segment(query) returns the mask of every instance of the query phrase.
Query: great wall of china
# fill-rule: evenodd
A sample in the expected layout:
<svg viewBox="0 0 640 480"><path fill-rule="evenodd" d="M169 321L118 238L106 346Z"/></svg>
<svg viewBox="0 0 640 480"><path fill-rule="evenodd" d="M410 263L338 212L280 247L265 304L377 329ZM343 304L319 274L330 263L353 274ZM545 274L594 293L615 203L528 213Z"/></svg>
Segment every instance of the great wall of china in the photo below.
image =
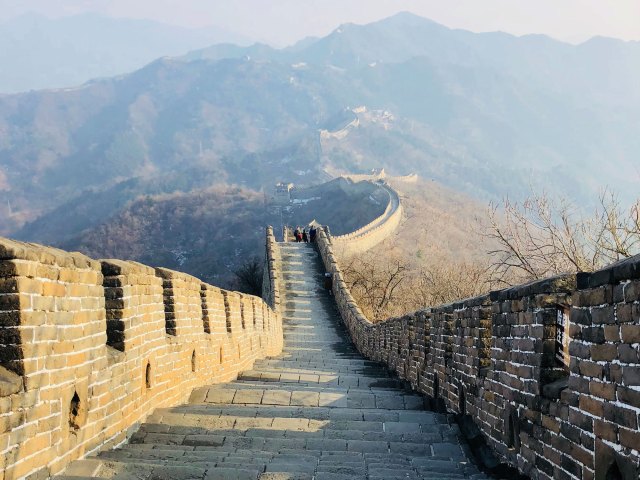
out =
<svg viewBox="0 0 640 480"><path fill-rule="evenodd" d="M0 239L0 466L3 480L47 478L62 471L71 461L122 443L154 409L184 403L193 389L234 379L261 357L277 355L283 348L283 302L292 286L283 279L281 249L268 228L263 299L221 290L184 274L116 260L94 261L82 255ZM354 344L365 357L385 365L438 408L470 420L462 423L471 442L483 440L498 458L534 479L640 479L640 255L593 273L552 278L421 311L373 324L365 317L353 299L342 276L338 256L363 251L380 242L400 224L402 212L398 194L390 188L390 203L384 215L356 233L334 238L321 229L316 243L325 269L333 274L333 297ZM351 442L340 448L351 450Z"/></svg>
<svg viewBox="0 0 640 480"><path fill-rule="evenodd" d="M341 255L349 256L366 251L388 238L398 227L402 219L402 208L399 195L396 191L385 185L380 186L388 195L389 200L385 212L368 224L353 232L344 235L333 237L333 245L337 252Z"/></svg>

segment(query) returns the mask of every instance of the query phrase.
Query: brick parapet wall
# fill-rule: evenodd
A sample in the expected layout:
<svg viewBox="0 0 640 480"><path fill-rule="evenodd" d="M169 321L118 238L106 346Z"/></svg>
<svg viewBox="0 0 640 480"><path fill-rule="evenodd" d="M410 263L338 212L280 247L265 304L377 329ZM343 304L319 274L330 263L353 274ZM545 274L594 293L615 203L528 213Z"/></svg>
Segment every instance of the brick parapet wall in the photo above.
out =
<svg viewBox="0 0 640 480"><path fill-rule="evenodd" d="M280 290L281 270L279 266L282 260L273 231L273 229L270 225L267 229L265 249L265 263L263 271L263 279L262 298L276 311L280 311Z"/></svg>
<svg viewBox="0 0 640 480"><path fill-rule="evenodd" d="M45 247L0 239L0 470L2 479L45 478L59 472L72 461L98 449L116 445L125 439L128 431L155 409L185 402L195 387L234 379L240 371L251 368L254 360L281 352L283 341L277 289L266 289L267 302L257 297L222 290L185 274L120 260L96 261L82 255ZM267 233L267 257L272 259L266 273L277 280L279 268L277 246L270 229Z"/></svg>
<svg viewBox="0 0 640 480"><path fill-rule="evenodd" d="M333 290L338 308L356 346L367 357L385 364L421 392L451 412L468 414L499 458L534 479L604 479L619 473L624 480L640 479L640 321L640 255L595 273L560 276L421 311L373 324L364 316L351 295L337 263L332 238L320 230L318 245L326 270L333 274ZM564 312L569 312L567 338L566 365L562 363L563 351L556 344L557 325Z"/></svg>

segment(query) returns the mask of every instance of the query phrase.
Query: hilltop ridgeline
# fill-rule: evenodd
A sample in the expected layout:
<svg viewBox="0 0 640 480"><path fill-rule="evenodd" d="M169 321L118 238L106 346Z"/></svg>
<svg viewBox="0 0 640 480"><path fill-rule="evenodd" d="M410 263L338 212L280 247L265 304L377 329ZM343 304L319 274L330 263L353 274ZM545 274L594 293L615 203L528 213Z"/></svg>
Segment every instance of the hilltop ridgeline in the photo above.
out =
<svg viewBox="0 0 640 480"><path fill-rule="evenodd" d="M283 180L306 185L327 177L324 170L353 171L383 166L393 175L411 172L483 198L525 191L543 179L546 188L584 201L606 183L624 196L633 194L636 181L635 156L640 95L635 87L640 82L639 45L598 38L575 47L538 36L515 37L502 34L480 34L451 30L424 19L406 14L365 26L345 25L326 37L285 50L215 48L216 53L197 52L182 58L162 58L135 72L115 78L100 79L74 89L0 96L0 233L14 236L22 226L88 194L117 198L116 192L129 189L126 182L139 182L134 194L185 192L215 183L238 184L256 190ZM343 139L320 139L320 130L333 130L335 117L357 109L360 124ZM98 216L112 214L123 206L117 204L110 210L97 210Z"/></svg>

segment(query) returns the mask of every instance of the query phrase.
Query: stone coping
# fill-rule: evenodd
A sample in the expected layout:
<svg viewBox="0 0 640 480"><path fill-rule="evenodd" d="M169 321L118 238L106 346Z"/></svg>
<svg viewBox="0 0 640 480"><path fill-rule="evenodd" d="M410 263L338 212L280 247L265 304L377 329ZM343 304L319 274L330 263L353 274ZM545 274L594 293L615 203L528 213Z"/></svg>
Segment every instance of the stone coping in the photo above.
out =
<svg viewBox="0 0 640 480"><path fill-rule="evenodd" d="M47 265L56 265L62 267L74 267L82 269L91 269L100 270L101 266L99 261L90 258L78 252L67 252L63 250L32 243L22 242L0 237L0 260L21 260L32 261Z"/></svg>

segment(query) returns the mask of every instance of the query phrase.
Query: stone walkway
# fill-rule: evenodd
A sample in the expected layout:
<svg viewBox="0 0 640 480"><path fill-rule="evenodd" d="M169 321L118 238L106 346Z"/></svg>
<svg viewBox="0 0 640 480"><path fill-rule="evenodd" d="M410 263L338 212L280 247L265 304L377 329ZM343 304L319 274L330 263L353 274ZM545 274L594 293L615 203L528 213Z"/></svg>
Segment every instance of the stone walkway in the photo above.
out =
<svg viewBox="0 0 640 480"><path fill-rule="evenodd" d="M284 298L285 350L279 357L256 362L254 369L245 373L235 382L203 388L193 392L189 404L155 411L133 436L130 443L87 460L76 462L58 479L107 478L151 480L231 479L292 480L424 479L487 478L469 460L468 449L460 442L458 426L448 416L423 410L423 397L414 394L377 364L363 359L352 346L340 321L331 297L322 288L322 267L317 254L309 244L281 244L284 263Z"/></svg>

